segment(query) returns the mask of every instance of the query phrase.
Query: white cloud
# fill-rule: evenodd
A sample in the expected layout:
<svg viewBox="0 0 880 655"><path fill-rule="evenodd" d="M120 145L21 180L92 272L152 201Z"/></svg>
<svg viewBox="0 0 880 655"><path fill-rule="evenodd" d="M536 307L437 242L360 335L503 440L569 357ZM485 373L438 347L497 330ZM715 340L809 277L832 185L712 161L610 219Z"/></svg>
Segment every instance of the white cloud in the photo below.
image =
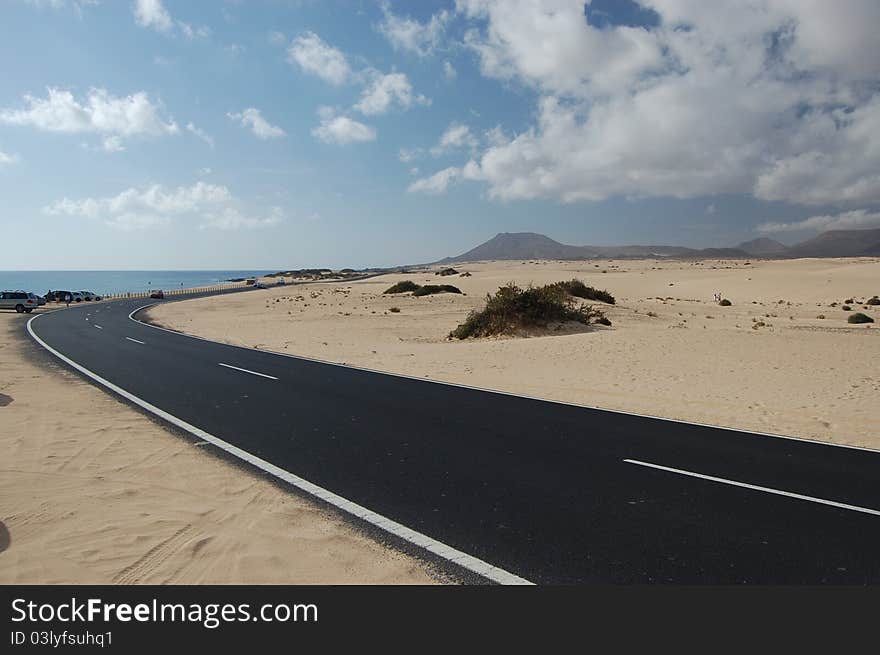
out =
<svg viewBox="0 0 880 655"><path fill-rule="evenodd" d="M351 73L350 67L343 52L324 42L318 35L308 31L303 35L296 38L288 49L288 61L298 64L305 72L315 75L334 85L341 85L347 81Z"/></svg>
<svg viewBox="0 0 880 655"><path fill-rule="evenodd" d="M285 44L287 39L286 35L282 32L278 31L270 31L268 35L268 39L270 44L277 46Z"/></svg>
<svg viewBox="0 0 880 655"><path fill-rule="evenodd" d="M182 21L175 21L165 7L162 0L135 0L132 9L136 23L145 28L153 29L161 33L168 35L172 34L176 28L187 38L192 39L197 37L202 38L209 36L212 31L206 26L194 26Z"/></svg>
<svg viewBox="0 0 880 655"><path fill-rule="evenodd" d="M376 129L342 115L338 115L333 108L323 107L319 109L320 125L311 131L312 135L325 143L343 145L352 143L372 141L376 139Z"/></svg>
<svg viewBox="0 0 880 655"><path fill-rule="evenodd" d="M398 154L398 159L403 163L408 163L412 161L421 155L422 151L420 148L409 149L401 148Z"/></svg>
<svg viewBox="0 0 880 655"><path fill-rule="evenodd" d="M18 160L17 155L11 154L1 151L0 152L0 166L9 165L17 162Z"/></svg>
<svg viewBox="0 0 880 655"><path fill-rule="evenodd" d="M203 215L200 228L205 229L212 228L224 230L252 229L270 227L280 224L285 217L280 207L272 207L266 217L257 217L242 214L237 208L226 208L217 213L208 212Z"/></svg>
<svg viewBox="0 0 880 655"><path fill-rule="evenodd" d="M410 184L407 191L412 193L419 192L434 195L442 194L446 192L450 184L457 180L461 174L461 170L454 167L449 167L438 172L428 177L419 179Z"/></svg>
<svg viewBox="0 0 880 655"><path fill-rule="evenodd" d="M249 127L255 136L264 140L284 137L287 133L281 128L271 124L263 117L259 109L250 107L239 113L227 113L228 118L240 122L242 126Z"/></svg>
<svg viewBox="0 0 880 655"><path fill-rule="evenodd" d="M451 14L444 10L432 15L429 21L425 23L395 15L387 2L382 4L383 20L378 26L378 30L382 33L395 49L413 52L421 56L429 55L437 48L441 41L447 25L451 19Z"/></svg>
<svg viewBox="0 0 880 655"><path fill-rule="evenodd" d="M478 145L478 140L471 132L469 127L463 124L452 122L441 136L437 145L431 148L431 154L436 157L455 149L466 147L472 149Z"/></svg>
<svg viewBox="0 0 880 655"><path fill-rule="evenodd" d="M175 218L188 217L196 221L200 228L212 228L225 230L266 227L278 224L284 218L280 208L272 208L267 217L253 217L242 213L227 187L205 183L200 181L189 187L182 186L171 190L161 185L154 185L143 189L129 188L115 196L74 200L65 198L44 208L44 214L55 216L71 216L103 221L107 226L124 230L139 230L171 224Z"/></svg>
<svg viewBox="0 0 880 655"><path fill-rule="evenodd" d="M430 100L424 96L414 94L411 84L404 73L393 73L383 74L372 69L364 73L371 80L362 93L361 98L353 107L365 115L374 115L386 113L395 104L403 109L408 109L414 105L430 105Z"/></svg>
<svg viewBox="0 0 880 655"><path fill-rule="evenodd" d="M443 64L443 72L444 76L447 81L451 81L455 80L457 76L457 72L453 65L447 60Z"/></svg>
<svg viewBox="0 0 880 655"><path fill-rule="evenodd" d="M757 226L756 230L761 233L776 233L808 230L819 231L838 229L850 229L875 228L880 227L880 212L872 212L862 209L831 215L816 215L800 221L790 222L768 222Z"/></svg>
<svg viewBox="0 0 880 655"><path fill-rule="evenodd" d="M865 206L880 203L880 37L875 27L880 21L880 4L873 0L827 3L816 0L763 0L749 4L731 0L644 0L641 4L659 13L660 25L648 29L623 26L593 27L584 16L583 2L564 0L510 0L502 4L481 0L458 0L457 8L471 23L464 44L477 54L483 75L529 87L538 95L537 120L530 128L509 138L496 134L471 168L472 175L487 182L491 198L553 198L568 202L614 197L670 196L684 198L726 193L747 193L762 199L817 205Z"/></svg>
<svg viewBox="0 0 880 655"><path fill-rule="evenodd" d="M178 133L179 128L173 120L160 118L158 106L152 103L145 91L122 97L114 97L103 89L92 89L83 101L79 101L68 91L49 87L47 98L41 99L28 95L24 97L27 109L10 109L0 110L0 123L23 126L29 126L46 131L68 133L94 133L102 136L105 150L120 150L125 139L142 136L159 136Z"/></svg>
<svg viewBox="0 0 880 655"><path fill-rule="evenodd" d="M158 31L168 33L173 29L174 23L170 15L164 6L161 0L136 0L133 6L133 12L137 23L143 27L152 28Z"/></svg>
<svg viewBox="0 0 880 655"><path fill-rule="evenodd" d="M209 145L212 149L214 146L214 139L203 130L194 125L191 121L186 125L186 129Z"/></svg>

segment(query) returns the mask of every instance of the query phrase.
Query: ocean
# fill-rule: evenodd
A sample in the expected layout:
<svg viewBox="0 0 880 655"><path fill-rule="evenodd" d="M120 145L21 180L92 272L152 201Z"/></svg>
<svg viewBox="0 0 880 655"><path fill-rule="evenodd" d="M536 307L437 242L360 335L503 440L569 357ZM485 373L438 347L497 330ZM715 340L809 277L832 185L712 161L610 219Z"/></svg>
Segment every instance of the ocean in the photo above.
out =
<svg viewBox="0 0 880 655"><path fill-rule="evenodd" d="M254 277L274 272L269 270L254 270L249 270L127 271L0 271L0 290L23 290L43 296L48 290L89 291L102 295L149 291L153 289L167 290L216 285L233 278L243 278Z"/></svg>

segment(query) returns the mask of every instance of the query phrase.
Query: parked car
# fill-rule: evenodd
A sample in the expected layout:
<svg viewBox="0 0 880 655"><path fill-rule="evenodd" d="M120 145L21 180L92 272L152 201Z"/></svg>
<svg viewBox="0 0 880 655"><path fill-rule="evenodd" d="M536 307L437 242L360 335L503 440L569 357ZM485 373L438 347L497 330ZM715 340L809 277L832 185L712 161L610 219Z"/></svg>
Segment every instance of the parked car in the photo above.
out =
<svg viewBox="0 0 880 655"><path fill-rule="evenodd" d="M15 291L6 291L0 292L0 309L13 309L18 313L29 313L38 307L38 302L33 294L20 290Z"/></svg>
<svg viewBox="0 0 880 655"><path fill-rule="evenodd" d="M275 286L282 286L286 284L286 282L282 279L278 279L275 284L277 285Z"/></svg>
<svg viewBox="0 0 880 655"><path fill-rule="evenodd" d="M164 299L164 292L161 290L154 290L150 292L150 296L148 296L152 299Z"/></svg>
<svg viewBox="0 0 880 655"><path fill-rule="evenodd" d="M253 288L258 289L265 289L269 288L263 283L258 281L253 284Z"/></svg>
<svg viewBox="0 0 880 655"><path fill-rule="evenodd" d="M69 295L71 296L71 301L74 302L81 302L85 299L84 298L81 292L73 292Z"/></svg>
<svg viewBox="0 0 880 655"><path fill-rule="evenodd" d="M45 297L37 295L32 293L28 293L29 298L31 298L37 301L38 306L42 306L46 304L47 301Z"/></svg>
<svg viewBox="0 0 880 655"><path fill-rule="evenodd" d="M87 291L79 291L85 301L91 301L95 300L96 301L101 300L101 297L93 292Z"/></svg>
<svg viewBox="0 0 880 655"><path fill-rule="evenodd" d="M66 295L73 293L65 290L55 290L47 293L47 300L59 302L64 302Z"/></svg>

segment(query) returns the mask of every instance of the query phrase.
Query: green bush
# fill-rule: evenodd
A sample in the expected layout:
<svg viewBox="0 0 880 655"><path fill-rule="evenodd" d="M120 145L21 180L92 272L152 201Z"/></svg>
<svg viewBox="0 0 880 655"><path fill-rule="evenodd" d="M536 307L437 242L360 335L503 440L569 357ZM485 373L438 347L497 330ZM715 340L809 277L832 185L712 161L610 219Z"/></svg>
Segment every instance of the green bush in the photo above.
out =
<svg viewBox="0 0 880 655"><path fill-rule="evenodd" d="M392 313L400 313L400 308L396 307L392 307L388 310Z"/></svg>
<svg viewBox="0 0 880 655"><path fill-rule="evenodd" d="M502 287L493 295L487 295L485 307L481 310L473 311L467 316L466 320L450 333L449 338L460 339L507 334L519 328L538 327L547 327L548 323L574 321L587 325L594 323L611 324L601 311L590 306L581 306L575 302L562 285L554 284L541 287L530 287L523 289L512 283Z"/></svg>
<svg viewBox="0 0 880 655"><path fill-rule="evenodd" d="M452 285L424 285L414 290L413 295L414 297L418 297L441 293L451 293L462 294L461 290Z"/></svg>
<svg viewBox="0 0 880 655"><path fill-rule="evenodd" d="M874 296L866 301L866 304L869 305L873 306L880 305L880 297L876 296Z"/></svg>
<svg viewBox="0 0 880 655"><path fill-rule="evenodd" d="M870 317L865 314L857 312L848 316L847 321L848 323L853 324L873 323L874 319Z"/></svg>
<svg viewBox="0 0 880 655"><path fill-rule="evenodd" d="M421 288L420 285L408 280L396 283L385 291L384 294L395 294L409 292L414 292Z"/></svg>
<svg viewBox="0 0 880 655"><path fill-rule="evenodd" d="M719 303L720 306L731 306L732 304L730 300L725 298L726 299L722 299Z"/></svg>
<svg viewBox="0 0 880 655"><path fill-rule="evenodd" d="M844 311L850 311L853 309L848 305L844 305L840 308Z"/></svg>
<svg viewBox="0 0 880 655"><path fill-rule="evenodd" d="M451 268L446 268L435 272L435 275L442 276L446 276L455 275L459 273L456 269L449 267Z"/></svg>
<svg viewBox="0 0 880 655"><path fill-rule="evenodd" d="M580 280L576 279L568 281L558 282L548 286L558 287L570 295L589 300L594 300L610 304L615 304L615 299L611 294L604 290L599 290L589 286Z"/></svg>

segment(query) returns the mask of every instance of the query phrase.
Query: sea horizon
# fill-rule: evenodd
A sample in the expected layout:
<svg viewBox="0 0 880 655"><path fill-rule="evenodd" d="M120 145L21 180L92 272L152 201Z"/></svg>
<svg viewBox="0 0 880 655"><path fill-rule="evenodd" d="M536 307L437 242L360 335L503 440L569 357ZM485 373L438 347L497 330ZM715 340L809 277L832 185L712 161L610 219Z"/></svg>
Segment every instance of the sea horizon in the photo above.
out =
<svg viewBox="0 0 880 655"><path fill-rule="evenodd" d="M72 269L68 270L0 270L0 290L23 290L41 295L51 290L89 291L102 295L143 292L158 289L164 290L215 285L237 278L246 278L274 273L277 269L107 269L81 270Z"/></svg>

